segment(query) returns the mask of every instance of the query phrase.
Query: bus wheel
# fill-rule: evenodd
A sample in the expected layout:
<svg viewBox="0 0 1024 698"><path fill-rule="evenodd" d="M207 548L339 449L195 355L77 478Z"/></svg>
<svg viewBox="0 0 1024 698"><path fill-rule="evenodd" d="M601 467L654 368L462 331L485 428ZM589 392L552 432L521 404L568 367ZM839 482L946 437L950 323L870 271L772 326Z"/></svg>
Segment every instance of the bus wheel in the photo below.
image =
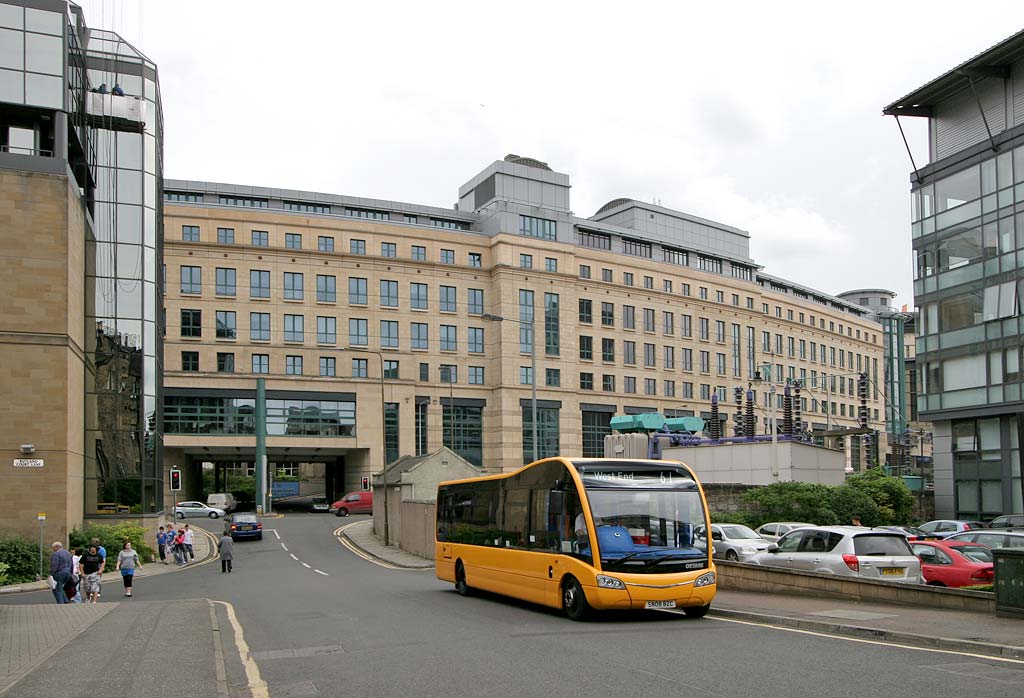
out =
<svg viewBox="0 0 1024 698"><path fill-rule="evenodd" d="M456 569L456 574L455 589L457 593L463 596L469 596L471 593L471 589L468 585L463 565L461 561L458 561Z"/></svg>
<svg viewBox="0 0 1024 698"><path fill-rule="evenodd" d="M590 607L587 601L582 587L574 577L568 577L563 584L562 593L562 607L568 618L575 621L582 621L586 619L590 612Z"/></svg>
<svg viewBox="0 0 1024 698"><path fill-rule="evenodd" d="M684 607L683 610L685 614L688 618L702 618L707 614L710 609L710 604L697 607Z"/></svg>

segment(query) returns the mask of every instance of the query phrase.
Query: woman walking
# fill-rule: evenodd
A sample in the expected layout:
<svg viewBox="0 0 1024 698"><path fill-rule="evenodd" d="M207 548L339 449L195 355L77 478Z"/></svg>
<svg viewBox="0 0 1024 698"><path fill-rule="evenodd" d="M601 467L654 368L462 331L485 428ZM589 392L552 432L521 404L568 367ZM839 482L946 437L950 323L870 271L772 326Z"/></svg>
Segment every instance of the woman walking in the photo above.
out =
<svg viewBox="0 0 1024 698"><path fill-rule="evenodd" d="M226 528L218 543L218 549L220 554L222 569L222 573L231 573L232 569L233 555L233 540L228 530Z"/></svg>
<svg viewBox="0 0 1024 698"><path fill-rule="evenodd" d="M96 545L91 544L86 552L81 556L80 563L80 567L82 578L83 589L86 595L87 600L91 603L97 603L100 592L103 563L103 558L99 553Z"/></svg>
<svg viewBox="0 0 1024 698"><path fill-rule="evenodd" d="M136 551L132 549L132 545L130 541L125 541L122 550L118 555L115 569L121 572L126 597L132 597L132 591L133 579L136 568L141 567L141 563L138 555Z"/></svg>

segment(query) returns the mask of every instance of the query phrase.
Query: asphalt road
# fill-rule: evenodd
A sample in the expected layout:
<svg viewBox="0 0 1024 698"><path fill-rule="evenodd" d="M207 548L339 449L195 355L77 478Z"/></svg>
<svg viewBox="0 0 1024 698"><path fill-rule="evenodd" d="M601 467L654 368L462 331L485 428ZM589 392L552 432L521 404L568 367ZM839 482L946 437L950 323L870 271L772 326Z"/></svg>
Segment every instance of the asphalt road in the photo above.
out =
<svg viewBox="0 0 1024 698"><path fill-rule="evenodd" d="M267 520L263 541L237 542L234 573L223 575L217 562L179 573L138 580L137 600L216 599L232 603L259 671L272 696L434 696L452 698L487 696L644 696L757 698L932 698L950 696L978 698L1018 698L1024 685L1024 664L956 654L923 651L710 618L693 620L671 613L614 614L586 624L573 623L554 611L494 596L462 598L430 572L386 569L356 556L337 542L333 529L352 520L325 515L291 514L282 519ZM45 602L45 593L3 598L2 602ZM217 524L199 523L216 532Z"/></svg>

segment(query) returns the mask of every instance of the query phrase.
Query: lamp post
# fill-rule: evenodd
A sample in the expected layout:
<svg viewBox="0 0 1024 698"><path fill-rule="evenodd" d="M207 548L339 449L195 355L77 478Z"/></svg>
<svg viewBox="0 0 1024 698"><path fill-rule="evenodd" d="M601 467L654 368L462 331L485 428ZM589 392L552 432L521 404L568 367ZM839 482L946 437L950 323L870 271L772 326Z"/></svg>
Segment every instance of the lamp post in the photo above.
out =
<svg viewBox="0 0 1024 698"><path fill-rule="evenodd" d="M773 481L777 481L779 477L777 450L778 441L777 436L777 429L775 413L775 406L776 386L770 378L772 363L763 363L760 368L766 369L769 377L769 385L768 389L769 401L769 423L771 438L771 447L770 462ZM763 381L762 372L756 372L751 382L755 385L760 385Z"/></svg>
<svg viewBox="0 0 1024 698"><path fill-rule="evenodd" d="M536 342L534 328L533 314L531 312L531 320L527 321L519 320L489 313L483 313L481 316L483 320L497 322L510 321L530 328L530 340L531 372L532 376L531 385L531 408L532 430L532 460L537 460L539 456L538 451L538 434L539 426L537 420L537 403L536 386L537 382L536 361Z"/></svg>
<svg viewBox="0 0 1024 698"><path fill-rule="evenodd" d="M382 429L382 456L383 466L382 471L384 486L383 504L384 516L384 540L385 546L390 546L389 525L389 507L388 503L389 497L388 486L386 420L386 411L384 377L384 358L381 352L359 347L347 347L347 351L376 354L380 361L380 382Z"/></svg>

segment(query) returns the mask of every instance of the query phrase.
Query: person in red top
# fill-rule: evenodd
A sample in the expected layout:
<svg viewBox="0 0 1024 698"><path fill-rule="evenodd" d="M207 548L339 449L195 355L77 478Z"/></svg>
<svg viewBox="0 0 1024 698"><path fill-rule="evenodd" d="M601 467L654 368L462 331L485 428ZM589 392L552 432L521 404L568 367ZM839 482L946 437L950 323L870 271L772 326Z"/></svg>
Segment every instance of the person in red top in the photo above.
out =
<svg viewBox="0 0 1024 698"><path fill-rule="evenodd" d="M176 564L183 565L187 564L185 541L185 532L183 528L177 531L174 537L174 551Z"/></svg>

